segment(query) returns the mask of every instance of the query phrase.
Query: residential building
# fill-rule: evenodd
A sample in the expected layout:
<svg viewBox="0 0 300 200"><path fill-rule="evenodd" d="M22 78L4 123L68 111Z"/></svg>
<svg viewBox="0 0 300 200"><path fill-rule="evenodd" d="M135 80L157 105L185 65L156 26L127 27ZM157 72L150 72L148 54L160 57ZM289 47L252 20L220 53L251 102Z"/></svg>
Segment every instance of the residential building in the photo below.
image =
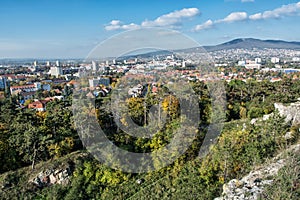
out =
<svg viewBox="0 0 300 200"><path fill-rule="evenodd" d="M6 77L4 77L0 76L0 89L5 89L7 86L7 81Z"/></svg>
<svg viewBox="0 0 300 200"><path fill-rule="evenodd" d="M260 69L261 68L261 64L251 63L250 64L246 64L245 67L247 69Z"/></svg>
<svg viewBox="0 0 300 200"><path fill-rule="evenodd" d="M280 62L280 59L276 57L272 57L271 60L271 62L275 64Z"/></svg>
<svg viewBox="0 0 300 200"><path fill-rule="evenodd" d="M111 83L110 78L100 78L99 83L100 85L109 86Z"/></svg>
<svg viewBox="0 0 300 200"><path fill-rule="evenodd" d="M89 79L89 87L95 87L99 86L99 79Z"/></svg>
<svg viewBox="0 0 300 200"><path fill-rule="evenodd" d="M238 66L245 66L246 65L246 61L241 60L243 61L238 61Z"/></svg>
<svg viewBox="0 0 300 200"><path fill-rule="evenodd" d="M255 63L259 64L262 63L262 59L260 58L255 58Z"/></svg>
<svg viewBox="0 0 300 200"><path fill-rule="evenodd" d="M94 61L92 61L92 70L94 71L98 71L98 66L96 62Z"/></svg>
<svg viewBox="0 0 300 200"><path fill-rule="evenodd" d="M57 77L63 75L63 73L62 68L58 66L55 66L50 68L50 72L51 76L56 76Z"/></svg>
<svg viewBox="0 0 300 200"><path fill-rule="evenodd" d="M30 109L34 109L38 111L41 111L42 112L46 110L46 104L50 101L42 100L38 100L34 102L29 104L28 107Z"/></svg>
<svg viewBox="0 0 300 200"><path fill-rule="evenodd" d="M51 89L51 88L50 84L43 84L42 87L43 90L46 91L50 91Z"/></svg>
<svg viewBox="0 0 300 200"><path fill-rule="evenodd" d="M22 92L35 92L39 90L40 89L42 89L41 84L42 83L37 82L36 83L28 85L18 86L12 86L10 87L10 91L12 95Z"/></svg>
<svg viewBox="0 0 300 200"><path fill-rule="evenodd" d="M33 99L36 92L21 92L20 94L25 101L31 99Z"/></svg>
<svg viewBox="0 0 300 200"><path fill-rule="evenodd" d="M100 85L109 86L111 82L110 79L111 78L102 77L101 78L93 79L89 79L89 87L96 87Z"/></svg>
<svg viewBox="0 0 300 200"><path fill-rule="evenodd" d="M45 101L51 101L58 100L62 100L65 98L62 96L55 96L53 97L49 97L45 98Z"/></svg>

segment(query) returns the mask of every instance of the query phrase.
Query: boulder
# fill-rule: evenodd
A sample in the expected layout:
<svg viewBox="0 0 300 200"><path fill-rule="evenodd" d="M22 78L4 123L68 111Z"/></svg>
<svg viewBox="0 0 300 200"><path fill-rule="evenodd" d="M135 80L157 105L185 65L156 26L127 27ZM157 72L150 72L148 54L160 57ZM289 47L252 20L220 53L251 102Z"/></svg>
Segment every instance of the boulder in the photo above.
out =
<svg viewBox="0 0 300 200"><path fill-rule="evenodd" d="M47 169L38 173L35 177L28 181L31 183L32 183L38 187L41 188L55 184L60 184L64 185L69 184L70 181L71 171L69 167L70 166L65 167L67 166L56 169Z"/></svg>

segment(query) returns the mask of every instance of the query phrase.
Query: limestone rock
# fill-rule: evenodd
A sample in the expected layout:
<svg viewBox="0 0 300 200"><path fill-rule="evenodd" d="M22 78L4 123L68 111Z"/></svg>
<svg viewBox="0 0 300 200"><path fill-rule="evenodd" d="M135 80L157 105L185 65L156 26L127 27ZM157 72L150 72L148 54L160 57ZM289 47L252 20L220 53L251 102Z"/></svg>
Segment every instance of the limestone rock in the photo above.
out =
<svg viewBox="0 0 300 200"><path fill-rule="evenodd" d="M263 192L266 185L270 185L274 182L270 177L275 176L281 168L285 166L286 159L280 159L282 153L273 159L273 162L266 166L264 166L256 170L252 171L241 179L240 180L234 179L223 185L223 192L221 197L215 198L215 200L255 200L259 199L262 192ZM286 151L290 152L296 152L300 150L300 144L291 147Z"/></svg>
<svg viewBox="0 0 300 200"><path fill-rule="evenodd" d="M285 117L286 122L292 121L292 124L296 124L300 123L300 102L295 102L297 103L292 103L288 106L284 106L282 103L275 103L274 105L276 110L277 109L279 113L282 117Z"/></svg>
<svg viewBox="0 0 300 200"><path fill-rule="evenodd" d="M280 103L275 103L274 106L275 108L279 113L281 117L285 117L285 120L287 123L291 121L292 125L299 124L300 122L300 100L299 102L293 103L289 104L291 105L285 106L284 104ZM263 116L262 120L265 121L267 120L275 114L273 113L266 115ZM251 124L256 124L257 121L262 121L258 118L256 118L251 120ZM299 97L298 101L300 99Z"/></svg>
<svg viewBox="0 0 300 200"><path fill-rule="evenodd" d="M66 166L61 168L55 169L47 169L38 173L35 177L30 180L28 181L33 184L40 188L46 187L55 184L67 185L70 181L71 171L69 166Z"/></svg>

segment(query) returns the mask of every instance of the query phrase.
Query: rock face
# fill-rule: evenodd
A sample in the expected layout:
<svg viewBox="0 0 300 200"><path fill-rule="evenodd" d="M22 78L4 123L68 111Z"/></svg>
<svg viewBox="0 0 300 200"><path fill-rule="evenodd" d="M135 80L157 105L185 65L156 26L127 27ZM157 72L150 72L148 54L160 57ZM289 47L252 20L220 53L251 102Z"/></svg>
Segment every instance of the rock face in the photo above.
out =
<svg viewBox="0 0 300 200"><path fill-rule="evenodd" d="M300 101L299 101L295 103L292 103L288 106L286 106L281 103L275 103L274 106L275 108L279 113L281 117L285 117L285 121L288 123L289 122L291 122L292 125L299 124L300 122ZM271 114L265 115L263 116L262 120L264 121L269 119L273 114L272 112ZM259 119L257 118L251 120L251 124L255 124Z"/></svg>
<svg viewBox="0 0 300 200"><path fill-rule="evenodd" d="M48 186L55 184L59 184L64 185L68 184L70 181L71 171L69 166L65 166L57 169L47 169L43 171L42 171L36 176L32 179L28 181L33 184L40 188Z"/></svg>
<svg viewBox="0 0 300 200"><path fill-rule="evenodd" d="M273 183L272 177L277 174L280 169L285 166L285 159L280 159L281 154L274 158L272 163L268 165L251 172L240 180L234 179L223 185L223 192L221 197L215 198L215 200L255 200L259 199L266 185L269 185ZM291 152L291 151L295 152L300 150L300 144L291 147L287 151Z"/></svg>
<svg viewBox="0 0 300 200"><path fill-rule="evenodd" d="M244 200L255 200L259 198L264 188L264 186L269 185L274 181L266 178L276 175L279 169L281 169L284 165L284 160L278 160L277 162L273 163L266 167L255 171L250 172L248 175L239 180L235 179L232 180L226 184L223 185L223 192L222 197L214 199L217 200L225 200L229 199Z"/></svg>
<svg viewBox="0 0 300 200"><path fill-rule="evenodd" d="M290 106L284 106L284 105L280 103L275 103L274 105L276 110L277 109L279 112L279 113L282 117L286 117L286 122L290 122L289 121L293 124L297 124L300 123L300 102L295 102L297 103L291 103Z"/></svg>

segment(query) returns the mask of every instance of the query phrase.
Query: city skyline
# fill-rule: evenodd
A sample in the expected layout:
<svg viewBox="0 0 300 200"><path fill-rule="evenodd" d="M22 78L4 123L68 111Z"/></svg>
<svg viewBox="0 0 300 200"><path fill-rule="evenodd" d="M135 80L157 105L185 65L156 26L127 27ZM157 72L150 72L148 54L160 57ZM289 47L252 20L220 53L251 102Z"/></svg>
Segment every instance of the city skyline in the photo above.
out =
<svg viewBox="0 0 300 200"><path fill-rule="evenodd" d="M46 0L42 1L33 0L25 2L21 1L9 1L3 0L0 7L0 23L2 27L0 34L0 58L83 58L100 42L123 31L152 27L174 29L194 39L201 45L216 45L237 38L276 39L290 41L300 41L300 29L297 25L300 17L300 2L283 0L277 1L243 0L221 0L206 2L198 0L182 1L163 1L159 0L147 1L132 1L128 2L120 1L89 1L77 0L70 2L64 2L55 0L51 1Z"/></svg>

